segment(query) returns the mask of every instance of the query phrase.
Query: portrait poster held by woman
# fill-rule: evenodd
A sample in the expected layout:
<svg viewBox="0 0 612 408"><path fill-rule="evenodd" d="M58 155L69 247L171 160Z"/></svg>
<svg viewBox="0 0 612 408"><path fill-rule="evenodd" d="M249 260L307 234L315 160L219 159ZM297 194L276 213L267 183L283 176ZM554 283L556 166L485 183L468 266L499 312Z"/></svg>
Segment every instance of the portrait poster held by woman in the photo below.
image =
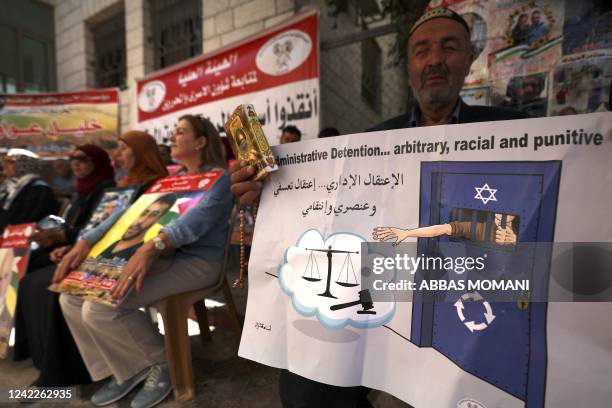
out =
<svg viewBox="0 0 612 408"><path fill-rule="evenodd" d="M196 116L189 115L181 117L171 138L171 156L182 164L181 174L196 174L216 170L223 172L198 203L181 216L163 227L157 235L140 246L129 259L111 293L117 300L127 295L119 307L115 308L65 294L60 295L60 303L66 320L93 381L111 378L91 397L92 404L100 406L119 400L144 381L144 385L131 403L131 407L151 407L162 401L171 391L169 372L162 338L146 314L138 310L171 295L216 284L220 276L225 243L228 231L228 220L233 202L228 175L225 170L225 154L218 134L212 123ZM92 248L112 225L115 221L103 223L96 229L83 235L70 253L66 255L56 270L53 282L59 282L73 269L80 265ZM128 292L134 284L136 290Z"/></svg>
<svg viewBox="0 0 612 408"><path fill-rule="evenodd" d="M55 271L55 264L45 268L33 270L24 277L20 284L15 327L16 329L14 358L19 360L31 357L36 368L40 369L39 378L33 383L38 386L63 386L91 382L90 378L66 324L58 302L59 295L47 290ZM63 239L61 245L51 252L51 260L57 264L76 241L80 231L88 221L105 189L114 185L113 172L108 154L97 146L85 145L77 148L70 156L72 169L77 178L75 188L77 195L73 200L66 218L66 226L61 233L41 231L34 237L41 243L48 243L59 236ZM155 180L166 175L165 170L158 155L154 139L143 132L128 132L120 140L117 152L124 162L133 186L142 191Z"/></svg>

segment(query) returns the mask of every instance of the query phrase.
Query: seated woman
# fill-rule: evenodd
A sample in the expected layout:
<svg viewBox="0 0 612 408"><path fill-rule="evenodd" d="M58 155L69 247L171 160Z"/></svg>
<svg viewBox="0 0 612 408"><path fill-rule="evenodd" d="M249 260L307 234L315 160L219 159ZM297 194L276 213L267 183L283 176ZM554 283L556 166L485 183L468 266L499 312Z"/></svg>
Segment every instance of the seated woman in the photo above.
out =
<svg viewBox="0 0 612 408"><path fill-rule="evenodd" d="M47 290L55 271L54 265L27 273L20 283L15 323L16 332L14 358L20 360L31 356L34 364L40 371L39 378L33 383L38 386L64 386L90 382L90 378L66 324L58 302L59 295ZM73 171L77 177L76 188L78 195L73 201L67 217L67 227L61 232L39 232L34 238L49 245L60 242L68 245L57 248L51 253L51 261L58 263L77 238L79 231L90 218L104 188L113 185L113 172L107 152L97 147L88 145L77 148L71 155L71 163ZM158 154L155 141L151 136L143 132L134 131L125 133L119 143L117 153L129 175L119 183L124 187L138 186L138 193L147 189L156 179L168 175Z"/></svg>
<svg viewBox="0 0 612 408"><path fill-rule="evenodd" d="M158 235L145 243L131 256L112 292L114 297L119 298L126 294L132 285L137 286L116 309L65 294L60 295L60 303L66 320L92 378L97 381L112 376L111 380L92 396L91 402L98 407L119 400L144 381L144 385L130 405L136 408L151 407L161 402L171 391L171 387L163 340L147 315L139 310L170 295L214 285L220 277L232 200L228 175L225 171L200 201L183 215L162 228ZM226 167L224 153L217 130L209 121L188 114L180 119L171 139L171 155L183 165L182 174L194 174ZM58 266L53 281L58 282L84 259L92 246L102 237L103 231L84 235Z"/></svg>
<svg viewBox="0 0 612 408"><path fill-rule="evenodd" d="M138 196L148 189L158 178L167 176L168 172L159 153L155 139L150 135L142 131L133 130L123 134L118 143L118 147L112 158L125 174L117 183L117 187L140 186Z"/></svg>
<svg viewBox="0 0 612 408"><path fill-rule="evenodd" d="M71 243L75 241L80 230L87 222L94 207L101 198L105 188L114 186L114 174L110 162L109 155L102 149L93 145L83 145L76 148L70 155L71 168L76 178L74 188L75 194L70 203L65 219L65 227L47 230L38 230L31 236L31 240L36 242L43 248L50 248ZM30 266L29 270L33 270Z"/></svg>
<svg viewBox="0 0 612 408"><path fill-rule="evenodd" d="M42 163L40 158L34 153L24 149L13 148L9 150L3 162L6 179L0 186L0 234L6 226L39 221L46 216L57 213L59 205L50 186L40 178L39 173Z"/></svg>

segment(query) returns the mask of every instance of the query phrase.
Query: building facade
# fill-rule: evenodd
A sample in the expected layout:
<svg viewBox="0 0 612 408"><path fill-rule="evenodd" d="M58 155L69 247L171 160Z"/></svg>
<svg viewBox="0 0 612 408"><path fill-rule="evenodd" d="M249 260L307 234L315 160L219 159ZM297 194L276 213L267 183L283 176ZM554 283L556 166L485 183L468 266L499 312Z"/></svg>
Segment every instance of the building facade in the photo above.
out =
<svg viewBox="0 0 612 408"><path fill-rule="evenodd" d="M338 128L342 134L359 132L385 119L406 112L407 88L404 68L393 64L389 51L395 41L394 34L363 34L390 23L380 15L378 2L374 0L355 2L367 8L356 9L353 5L334 17L326 0L45 0L41 2L27 0L38 7L44 8L53 15L54 43L49 44L49 66L48 85L34 89L23 87L8 90L17 91L72 91L118 86L121 90L121 132L125 131L135 126L135 80L192 57L208 53L274 26L307 8L317 8L320 14L320 43L321 128L332 126Z"/></svg>

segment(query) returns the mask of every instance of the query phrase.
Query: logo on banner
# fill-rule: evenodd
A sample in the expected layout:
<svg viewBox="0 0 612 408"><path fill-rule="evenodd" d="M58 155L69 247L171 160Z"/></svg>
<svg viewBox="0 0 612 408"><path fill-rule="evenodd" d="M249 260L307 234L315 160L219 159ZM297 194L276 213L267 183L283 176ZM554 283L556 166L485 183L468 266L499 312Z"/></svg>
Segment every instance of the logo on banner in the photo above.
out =
<svg viewBox="0 0 612 408"><path fill-rule="evenodd" d="M276 76L283 75L294 70L304 63L312 50L312 41L308 34L300 30L289 30L274 37L264 44L257 53L256 62L258 69L267 74Z"/></svg>
<svg viewBox="0 0 612 408"><path fill-rule="evenodd" d="M198 184L198 189L202 189L207 186L210 182L210 180L206 178L206 179L201 180Z"/></svg>
<svg viewBox="0 0 612 408"><path fill-rule="evenodd" d="M164 83L160 81L153 81L146 84L141 90L138 99L138 105L141 110L145 112L153 112L160 106L163 101L166 94L166 87Z"/></svg>

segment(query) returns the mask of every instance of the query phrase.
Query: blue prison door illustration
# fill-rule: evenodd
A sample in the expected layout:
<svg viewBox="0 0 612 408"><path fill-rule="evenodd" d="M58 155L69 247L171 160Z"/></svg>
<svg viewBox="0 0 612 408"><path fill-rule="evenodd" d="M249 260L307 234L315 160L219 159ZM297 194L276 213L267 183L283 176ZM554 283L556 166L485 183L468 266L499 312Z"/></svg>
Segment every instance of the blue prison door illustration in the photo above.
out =
<svg viewBox="0 0 612 408"><path fill-rule="evenodd" d="M482 271L473 270L459 274L456 270L418 271L415 277L418 285L423 279L468 280L530 280L529 291L520 294L496 291L455 290L439 291L431 296L415 293L410 341L422 347L433 347L464 370L524 401L527 407L541 407L544 403L546 376L546 302L527 301L545 299L548 287L550 244L553 240L561 162L557 161L545 162L423 162L421 168L420 227L457 222L463 231L463 236L418 239L418 255L447 257L483 257L485 266ZM515 238L503 244L496 242L495 233L498 228L512 228Z"/></svg>

